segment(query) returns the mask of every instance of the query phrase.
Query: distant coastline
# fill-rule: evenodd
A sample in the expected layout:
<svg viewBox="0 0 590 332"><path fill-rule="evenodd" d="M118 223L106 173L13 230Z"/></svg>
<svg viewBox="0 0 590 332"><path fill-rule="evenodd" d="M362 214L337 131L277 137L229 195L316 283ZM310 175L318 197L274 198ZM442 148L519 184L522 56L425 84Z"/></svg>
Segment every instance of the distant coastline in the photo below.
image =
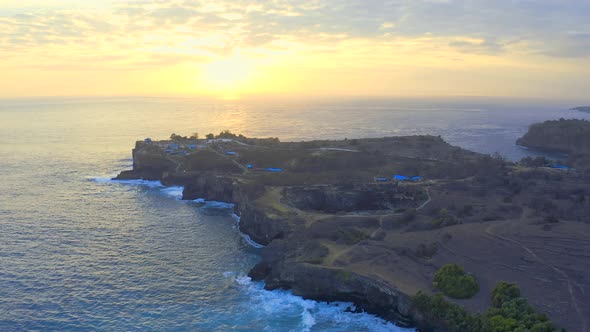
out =
<svg viewBox="0 0 590 332"><path fill-rule="evenodd" d="M581 112L590 113L590 106L579 106L577 107L571 108L571 110L579 111Z"/></svg>

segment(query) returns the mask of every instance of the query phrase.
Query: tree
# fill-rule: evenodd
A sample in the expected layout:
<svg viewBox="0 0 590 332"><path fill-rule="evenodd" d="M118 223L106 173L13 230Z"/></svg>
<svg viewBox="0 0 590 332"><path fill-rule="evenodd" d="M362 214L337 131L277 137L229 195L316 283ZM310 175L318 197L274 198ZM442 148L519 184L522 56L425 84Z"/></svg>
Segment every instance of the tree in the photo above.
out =
<svg viewBox="0 0 590 332"><path fill-rule="evenodd" d="M515 283L499 282L495 288L492 292L492 305L497 308L501 307L504 303L520 297L520 290Z"/></svg>
<svg viewBox="0 0 590 332"><path fill-rule="evenodd" d="M442 291L446 295L453 298L464 299L473 297L479 290L479 286L477 281L474 276L466 273L463 268L455 264L448 264L441 267L435 274L433 282L434 287Z"/></svg>
<svg viewBox="0 0 590 332"><path fill-rule="evenodd" d="M198 132L194 132L190 137L190 139L198 139L199 137L199 136Z"/></svg>
<svg viewBox="0 0 590 332"><path fill-rule="evenodd" d="M206 135L206 138L209 139L214 139L215 137L215 135L211 133L210 133Z"/></svg>

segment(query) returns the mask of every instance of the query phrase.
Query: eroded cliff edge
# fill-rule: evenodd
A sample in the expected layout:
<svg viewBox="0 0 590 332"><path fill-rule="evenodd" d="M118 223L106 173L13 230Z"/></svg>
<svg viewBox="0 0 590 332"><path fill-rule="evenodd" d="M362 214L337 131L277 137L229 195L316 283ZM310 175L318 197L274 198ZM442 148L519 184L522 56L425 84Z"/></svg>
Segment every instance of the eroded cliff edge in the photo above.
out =
<svg viewBox="0 0 590 332"><path fill-rule="evenodd" d="M208 140L144 141L135 143L133 170L121 172L119 179L141 178L161 181L166 185L184 185L184 199L204 198L235 203L235 212L241 216L240 229L254 240L267 246L262 250L263 261L249 272L253 279L264 280L267 289L286 288L301 296L318 300L355 302L362 309L400 323L432 328L413 307L411 297L418 291L433 292L432 277L437 268L447 263L459 263L478 278L482 290L474 298L457 302L474 312L483 311L489 304L489 292L499 280L518 282L524 293L538 309L546 313L563 326L576 330L587 323L582 318L589 313L588 303L574 286L573 295L564 290L571 285L582 285L590 269L588 257L567 253L573 244L582 249L589 245L585 239L590 233L586 217L590 204L587 173L525 167L450 146L437 136L418 136L336 141L292 142L238 138ZM539 286L547 290L539 295ZM543 245L551 240L550 248Z"/></svg>

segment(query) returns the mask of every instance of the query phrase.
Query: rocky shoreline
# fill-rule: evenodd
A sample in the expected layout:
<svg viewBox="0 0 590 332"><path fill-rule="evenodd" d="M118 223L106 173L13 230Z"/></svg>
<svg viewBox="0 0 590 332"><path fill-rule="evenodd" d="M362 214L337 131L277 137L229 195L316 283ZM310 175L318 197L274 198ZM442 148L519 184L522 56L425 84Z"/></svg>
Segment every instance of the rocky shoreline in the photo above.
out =
<svg viewBox="0 0 590 332"><path fill-rule="evenodd" d="M377 280L361 276L345 270L324 268L303 262L294 262L292 255L291 244L281 240L298 230L280 218L275 218L260 210L253 208L249 203L250 195L257 196L262 189L256 186L242 186L230 177L208 174L185 178L173 176L163 176L159 178L153 169L148 172L123 171L115 180L141 179L161 181L165 186L184 186L182 200L193 200L201 198L234 204L234 212L240 219L239 230L257 243L264 246L261 251L262 261L251 269L248 275L255 281L264 281L266 290L289 289L296 295L309 299L326 302L340 301L353 303L357 310L374 314L403 327L414 327L419 325L420 316L412 310L411 296L400 292L400 291ZM315 253L313 248L305 248L306 259L313 261Z"/></svg>

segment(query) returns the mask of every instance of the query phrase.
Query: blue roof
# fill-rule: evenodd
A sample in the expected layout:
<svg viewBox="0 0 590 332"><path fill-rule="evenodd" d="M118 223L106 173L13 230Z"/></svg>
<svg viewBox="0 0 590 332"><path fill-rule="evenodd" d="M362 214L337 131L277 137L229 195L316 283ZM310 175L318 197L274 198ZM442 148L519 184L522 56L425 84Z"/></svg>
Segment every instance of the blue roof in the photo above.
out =
<svg viewBox="0 0 590 332"><path fill-rule="evenodd" d="M410 180L415 181L419 181L423 178L420 176L414 176L410 178L412 179Z"/></svg>
<svg viewBox="0 0 590 332"><path fill-rule="evenodd" d="M190 145L189 146L190 149L195 149L196 147L196 145L194 144L192 144Z"/></svg>
<svg viewBox="0 0 590 332"><path fill-rule="evenodd" d="M235 155L238 153L231 151L226 151L225 154L228 155Z"/></svg>
<svg viewBox="0 0 590 332"><path fill-rule="evenodd" d="M252 167L253 169L253 165L251 164L247 164L247 168L251 169Z"/></svg>
<svg viewBox="0 0 590 332"><path fill-rule="evenodd" d="M569 167L568 166L555 164L555 165L552 166L553 168L558 169L569 169Z"/></svg>
<svg viewBox="0 0 590 332"><path fill-rule="evenodd" d="M280 168L267 168L264 170L271 172L281 172L284 170Z"/></svg>
<svg viewBox="0 0 590 332"><path fill-rule="evenodd" d="M405 180L409 180L410 179L406 176L400 175L397 175L397 174L392 177L396 180L405 181Z"/></svg>

